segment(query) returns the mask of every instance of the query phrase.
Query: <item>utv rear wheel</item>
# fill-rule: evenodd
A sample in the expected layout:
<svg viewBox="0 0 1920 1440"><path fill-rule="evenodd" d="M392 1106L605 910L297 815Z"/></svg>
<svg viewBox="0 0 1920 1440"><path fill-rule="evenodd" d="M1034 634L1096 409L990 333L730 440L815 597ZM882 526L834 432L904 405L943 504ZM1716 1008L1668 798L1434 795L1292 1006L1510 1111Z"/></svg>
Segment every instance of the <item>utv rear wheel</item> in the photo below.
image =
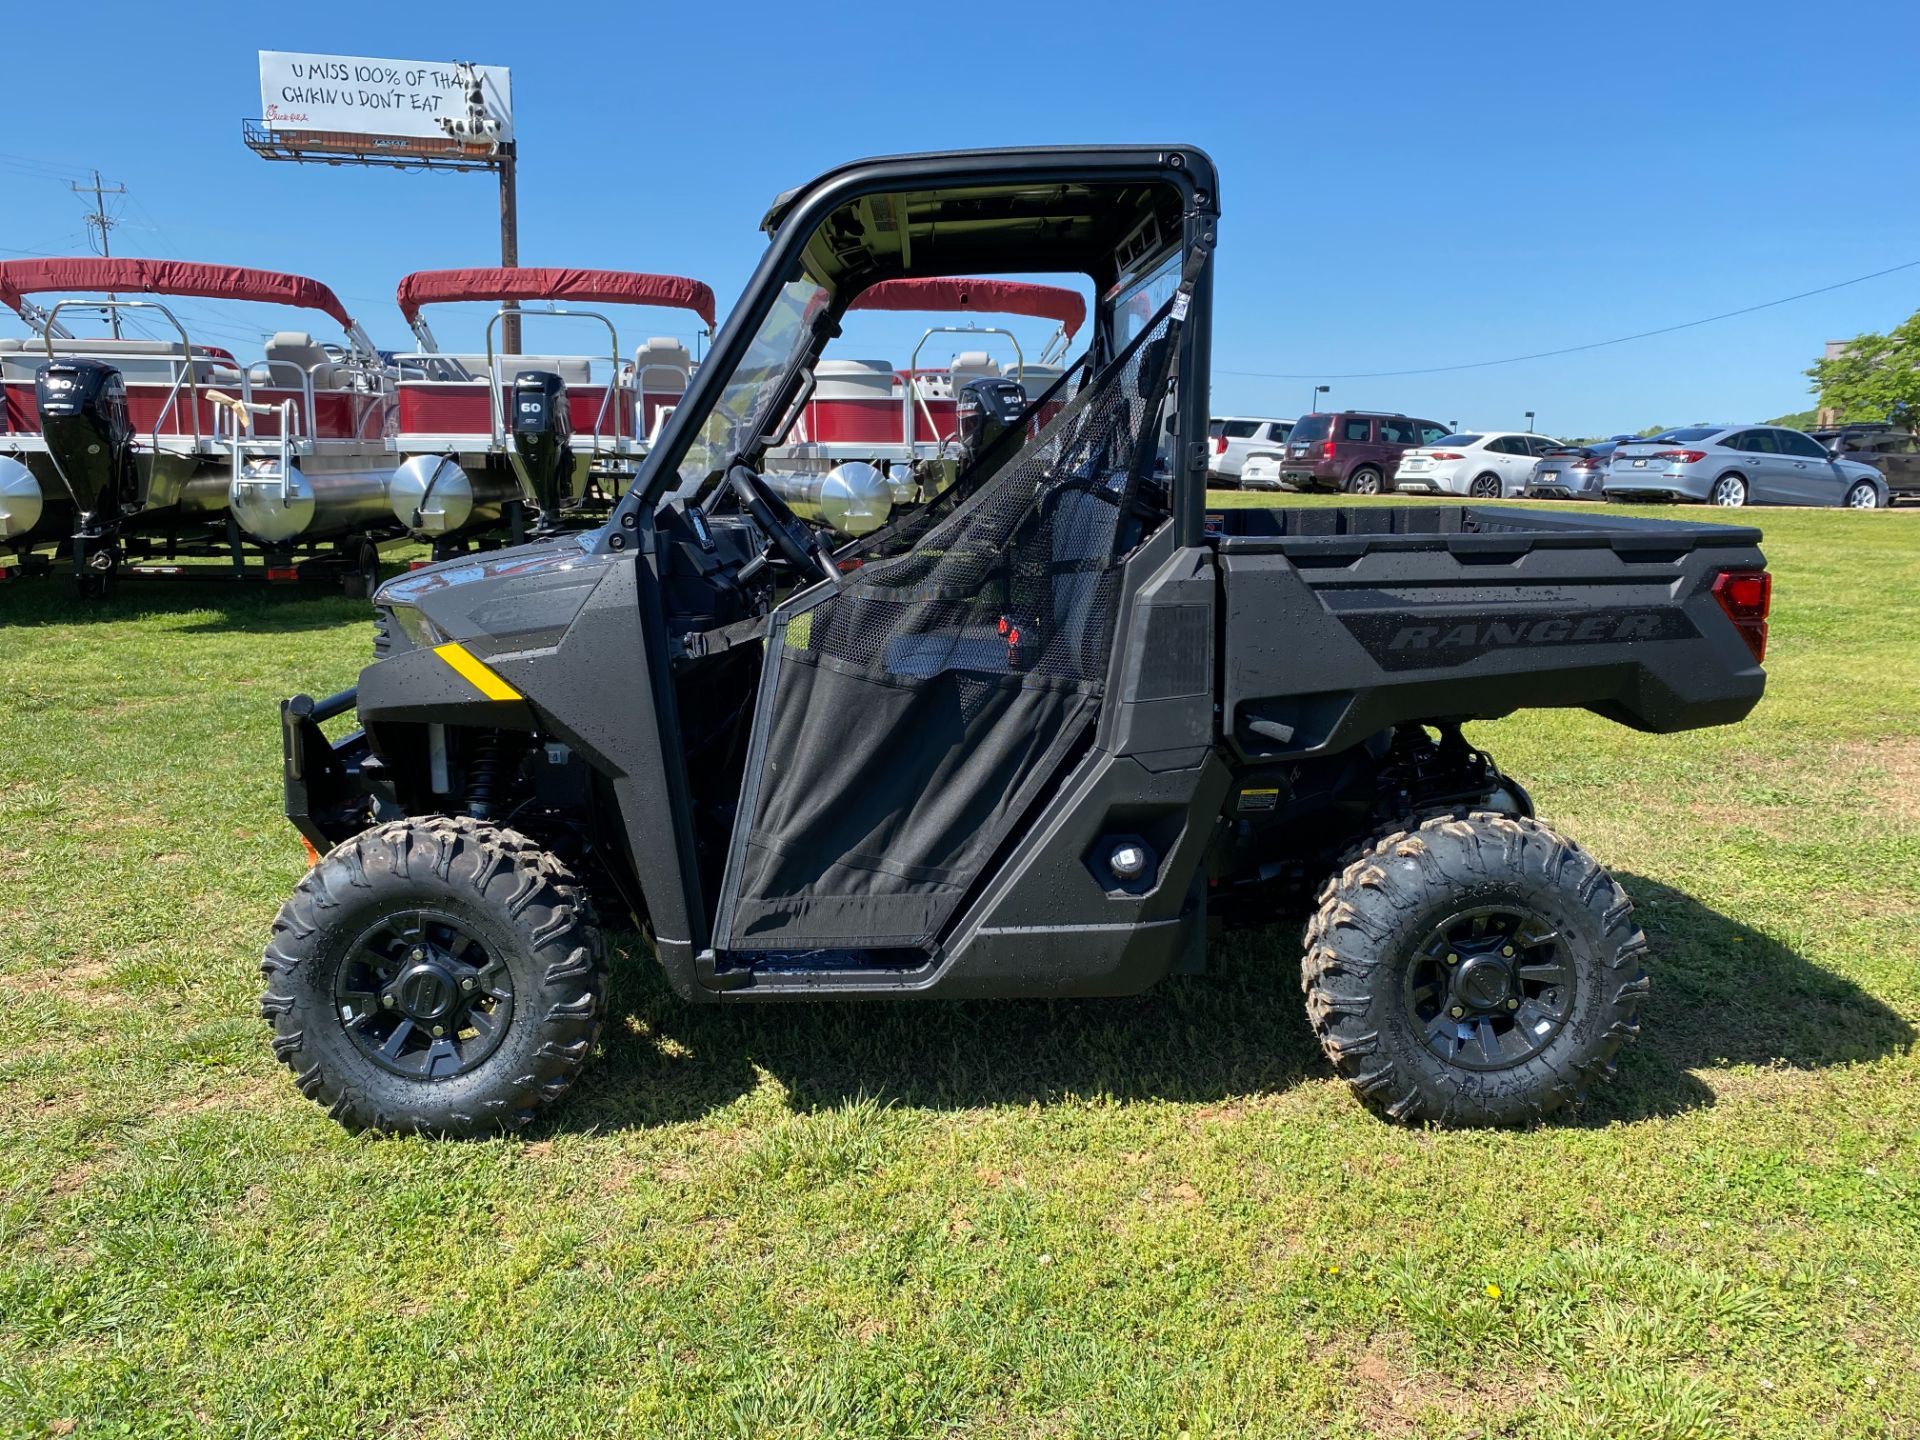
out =
<svg viewBox="0 0 1920 1440"><path fill-rule="evenodd" d="M1345 488L1349 493L1367 495L1381 494L1384 487L1381 471L1369 466L1363 466L1353 472L1346 481Z"/></svg>
<svg viewBox="0 0 1920 1440"><path fill-rule="evenodd" d="M299 1089L349 1128L469 1136L521 1128L570 1086L594 1048L604 1003L603 945L584 890L555 858L520 833L464 818L435 817L384 824L334 848L308 873L282 908L262 963L262 1015L272 1023L274 1052L294 1072Z"/></svg>
<svg viewBox="0 0 1920 1440"><path fill-rule="evenodd" d="M1332 1064L1363 1101L1392 1120L1453 1125L1526 1124L1583 1099L1590 1086L1610 1078L1618 1050L1638 1033L1638 1011L1650 987L1640 963L1648 947L1624 892L1586 851L1533 820L1478 812L1466 819L1440 818L1381 839L1327 884L1308 930L1303 975L1309 1017Z"/></svg>

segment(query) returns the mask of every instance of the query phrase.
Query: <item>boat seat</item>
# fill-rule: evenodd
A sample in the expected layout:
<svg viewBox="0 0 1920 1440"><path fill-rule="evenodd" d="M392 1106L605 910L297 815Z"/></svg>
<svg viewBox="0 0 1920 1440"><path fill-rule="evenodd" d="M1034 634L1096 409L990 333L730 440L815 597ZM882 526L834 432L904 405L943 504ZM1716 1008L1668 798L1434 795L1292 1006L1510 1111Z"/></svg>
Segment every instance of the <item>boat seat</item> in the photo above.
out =
<svg viewBox="0 0 1920 1440"><path fill-rule="evenodd" d="M493 359L502 385L511 385L519 374L529 371L544 371L557 374L570 388L592 384L590 359L578 356L508 355L496 354ZM448 357L461 363L477 378L484 377L488 371L486 354L460 354Z"/></svg>
<svg viewBox="0 0 1920 1440"><path fill-rule="evenodd" d="M336 390L350 387L353 370L339 364L333 355L307 332L282 331L274 334L264 346L263 353L270 384L278 387L303 388L305 374L311 373L315 390Z"/></svg>
<svg viewBox="0 0 1920 1440"><path fill-rule="evenodd" d="M1001 374L1001 366L987 351L965 351L956 355L950 367L951 385L954 394L971 381L984 378L998 378Z"/></svg>
<svg viewBox="0 0 1920 1440"><path fill-rule="evenodd" d="M641 378L641 388L655 394L683 393L692 368L692 358L685 345L670 337L651 337L639 351L636 358Z"/></svg>
<svg viewBox="0 0 1920 1440"><path fill-rule="evenodd" d="M55 338L52 345L56 356L94 358L117 366L129 382L167 382L173 378L173 367L165 362L182 359L187 351L180 342L154 339ZM37 337L0 337L0 377L18 383L32 382L47 357L46 341ZM195 377L199 382L238 383L240 371L226 362L196 350Z"/></svg>

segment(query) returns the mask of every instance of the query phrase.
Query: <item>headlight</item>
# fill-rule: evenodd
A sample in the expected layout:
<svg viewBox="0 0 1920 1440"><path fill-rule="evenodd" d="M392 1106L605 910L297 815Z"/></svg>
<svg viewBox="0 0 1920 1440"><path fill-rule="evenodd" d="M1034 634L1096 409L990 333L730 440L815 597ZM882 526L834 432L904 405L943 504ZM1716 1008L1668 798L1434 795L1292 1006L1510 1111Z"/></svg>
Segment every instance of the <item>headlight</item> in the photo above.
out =
<svg viewBox="0 0 1920 1440"><path fill-rule="evenodd" d="M430 648L445 642L447 637L415 605L387 603L383 608L389 622L389 629L396 626L413 648Z"/></svg>

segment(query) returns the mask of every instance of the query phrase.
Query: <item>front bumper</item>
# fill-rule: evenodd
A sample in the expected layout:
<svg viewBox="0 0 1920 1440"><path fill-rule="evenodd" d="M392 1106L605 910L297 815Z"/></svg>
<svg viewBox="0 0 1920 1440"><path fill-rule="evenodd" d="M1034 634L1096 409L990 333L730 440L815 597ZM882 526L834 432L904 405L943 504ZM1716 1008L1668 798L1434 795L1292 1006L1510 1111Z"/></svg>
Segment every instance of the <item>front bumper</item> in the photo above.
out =
<svg viewBox="0 0 1920 1440"><path fill-rule="evenodd" d="M335 744L321 730L322 723L356 708L358 689L350 689L318 701L302 694L281 702L283 757L284 811L297 830L320 854L369 827L380 809L381 788L369 770L379 768L363 730L355 730Z"/></svg>

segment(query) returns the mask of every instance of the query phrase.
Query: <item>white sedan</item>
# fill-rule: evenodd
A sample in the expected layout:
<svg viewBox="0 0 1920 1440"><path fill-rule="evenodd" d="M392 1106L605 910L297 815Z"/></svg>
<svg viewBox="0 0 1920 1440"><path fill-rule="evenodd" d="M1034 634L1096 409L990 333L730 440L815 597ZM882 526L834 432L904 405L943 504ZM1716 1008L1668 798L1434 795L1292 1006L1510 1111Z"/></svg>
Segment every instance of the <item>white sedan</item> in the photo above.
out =
<svg viewBox="0 0 1920 1440"><path fill-rule="evenodd" d="M1530 481L1537 460L1564 445L1558 440L1526 432L1454 433L1427 447L1409 449L1401 456L1392 486L1399 491L1428 491L1486 500L1518 495Z"/></svg>
<svg viewBox="0 0 1920 1440"><path fill-rule="evenodd" d="M1292 488L1283 482L1281 476L1282 456L1271 452L1258 452L1247 455L1240 473L1240 484L1242 489L1283 490Z"/></svg>

